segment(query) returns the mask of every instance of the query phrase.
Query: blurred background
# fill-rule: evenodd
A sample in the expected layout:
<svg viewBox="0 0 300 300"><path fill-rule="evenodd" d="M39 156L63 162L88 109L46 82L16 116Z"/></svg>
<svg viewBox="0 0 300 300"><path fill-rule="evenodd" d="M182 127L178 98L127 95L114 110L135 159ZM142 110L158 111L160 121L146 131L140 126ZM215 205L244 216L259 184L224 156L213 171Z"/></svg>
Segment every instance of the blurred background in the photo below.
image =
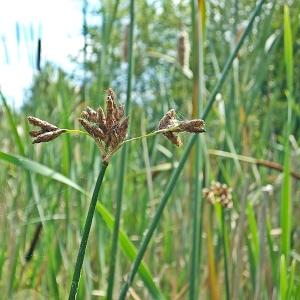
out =
<svg viewBox="0 0 300 300"><path fill-rule="evenodd" d="M300 299L299 258L300 254L298 214L299 210L300 150L299 146L300 110L299 104L300 52L300 1L265 1L249 32L245 32L252 13L259 1L250 0L206 1L168 0L102 1L90 0L20 1L13 0L0 2L0 186L0 293L6 299L65 299L68 293L89 200L86 194L92 192L102 159L92 140L84 136L64 135L49 143L31 145L27 115L37 116L62 128L81 129L77 119L85 106L104 106L105 92L110 86L115 90L119 103L125 103L130 89L130 137L139 136L156 129L161 118L170 109L175 109L179 120L191 119L202 115L208 101L220 82L225 80L214 98L214 103L206 119L206 131L187 159L144 258L145 269L137 275L128 299ZM188 134L182 134L184 146L178 148L160 135L128 144L125 168L121 225L125 238L119 242L113 299L117 299L121 285L129 270L136 252L166 189L170 176L176 169L189 139ZM121 162L118 152L113 158L104 179L89 241L79 290L78 299L105 299L112 241L111 231L119 190L117 178ZM221 72L243 34L246 38L226 75ZM134 1L134 13L130 16L130 6ZM133 39L129 39L131 25L133 29Z"/></svg>

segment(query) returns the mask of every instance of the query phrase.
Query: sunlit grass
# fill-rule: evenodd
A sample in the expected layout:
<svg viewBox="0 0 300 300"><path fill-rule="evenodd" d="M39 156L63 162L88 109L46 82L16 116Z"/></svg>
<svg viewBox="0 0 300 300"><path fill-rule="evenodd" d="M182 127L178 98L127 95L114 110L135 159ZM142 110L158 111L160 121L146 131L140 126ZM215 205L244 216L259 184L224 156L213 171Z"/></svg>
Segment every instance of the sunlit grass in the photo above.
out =
<svg viewBox="0 0 300 300"><path fill-rule="evenodd" d="M113 155L104 177L95 212L81 271L77 299L125 299L125 294L134 299L298 299L300 295L298 268L299 252L298 232L299 164L299 111L297 104L299 89L296 79L299 74L297 41L299 5L294 1L285 6L269 1L260 1L255 5L246 1L235 1L234 5L203 1L182 2L177 7L172 0L158 1L155 8L140 0L123 2L118 0L104 3L96 13L98 24L89 24L89 15L85 15L88 27L85 36L84 82L75 81L55 67L40 61L41 70L35 79L28 101L19 113L14 111L2 93L0 105L1 143L0 150L1 215L0 226L3 238L0 244L0 291L4 298L32 298L67 299L93 187L100 169L101 158L93 140L82 135L76 118L87 104L96 107L102 104L106 88L112 86L130 114L130 132L128 139L143 136L148 132L152 138L132 140ZM176 110L181 120L199 116L206 121L205 139L201 140L195 135L183 138L184 147L178 148L156 133L158 121L171 108ZM75 130L48 144L31 146L25 115L35 115L51 121L61 127ZM202 187L209 187L212 181L219 181L232 189L233 208L222 207L220 203L210 204L202 195ZM181 31L187 32L191 43L190 66L193 76L181 65L176 55L176 39ZM35 242L37 228L42 228ZM26 259L29 248L32 256Z"/></svg>

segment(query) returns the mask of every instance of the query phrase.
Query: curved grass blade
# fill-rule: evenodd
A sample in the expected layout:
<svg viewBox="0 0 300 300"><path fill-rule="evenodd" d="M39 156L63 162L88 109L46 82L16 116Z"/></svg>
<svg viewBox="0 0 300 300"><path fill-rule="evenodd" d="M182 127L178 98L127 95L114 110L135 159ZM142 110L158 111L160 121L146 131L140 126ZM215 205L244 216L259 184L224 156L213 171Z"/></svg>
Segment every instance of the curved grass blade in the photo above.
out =
<svg viewBox="0 0 300 300"><path fill-rule="evenodd" d="M80 186L70 179L59 173L51 169L46 166L29 159L26 158L22 156L9 154L4 152L0 151L0 160L2 160L11 163L24 169L28 171L32 171L33 172L52 179L59 182L69 186L86 195L87 194Z"/></svg>
<svg viewBox="0 0 300 300"><path fill-rule="evenodd" d="M154 299L164 299L163 295L154 282L153 277L147 265L142 261L139 267L138 272L145 285ZM119 242L122 250L129 260L133 262L137 254L137 250L124 231L120 228L119 235ZM102 218L108 228L113 231L115 221L111 214L107 210L102 204L98 202L96 206L96 209Z"/></svg>

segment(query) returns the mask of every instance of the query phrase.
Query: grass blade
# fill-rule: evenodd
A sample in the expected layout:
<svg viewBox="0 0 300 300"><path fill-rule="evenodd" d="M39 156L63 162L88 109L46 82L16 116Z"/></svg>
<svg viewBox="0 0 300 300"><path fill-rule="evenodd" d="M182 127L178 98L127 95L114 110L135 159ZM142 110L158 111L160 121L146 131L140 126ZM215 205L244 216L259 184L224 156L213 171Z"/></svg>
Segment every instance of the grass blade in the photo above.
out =
<svg viewBox="0 0 300 300"><path fill-rule="evenodd" d="M0 160L2 160L13 164L24 169L25 170L33 172L52 179L59 182L69 186L84 194L86 194L86 192L78 185L75 182L61 174L53 170L42 164L41 164L29 159L22 156L9 154L4 152L0 151Z"/></svg>
<svg viewBox="0 0 300 300"><path fill-rule="evenodd" d="M285 300L286 299L287 285L287 281L288 281L287 277L287 273L286 260L284 255L282 255L280 261L280 298L281 300Z"/></svg>
<svg viewBox="0 0 300 300"><path fill-rule="evenodd" d="M290 159L290 150L289 137L291 133L292 128L292 124L293 86L293 62L292 39L290 20L289 14L289 10L288 6L284 6L284 53L286 69L287 89L287 96L288 108L287 117L285 138L284 157L284 166L283 183L281 192L280 213L280 223L282 231L281 238L281 254L285 255L285 259L288 261L289 256L290 252L290 248L291 224L292 217L291 212L292 201L291 196L291 179L289 175L291 170Z"/></svg>
<svg viewBox="0 0 300 300"><path fill-rule="evenodd" d="M164 298L161 292L154 282L153 277L147 265L142 261L139 267L138 272L145 285L154 299L162 299ZM137 255L137 250L124 231L120 228L119 240L121 248L123 252L132 263ZM96 208L98 212L101 216L107 226L111 231L113 230L115 221L108 211L98 201Z"/></svg>

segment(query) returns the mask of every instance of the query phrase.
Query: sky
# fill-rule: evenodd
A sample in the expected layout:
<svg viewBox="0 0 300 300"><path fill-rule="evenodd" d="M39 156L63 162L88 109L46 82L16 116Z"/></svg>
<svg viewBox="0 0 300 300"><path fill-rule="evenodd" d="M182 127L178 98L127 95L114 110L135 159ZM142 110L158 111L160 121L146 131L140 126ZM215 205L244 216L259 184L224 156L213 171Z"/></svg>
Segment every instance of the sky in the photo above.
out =
<svg viewBox="0 0 300 300"><path fill-rule="evenodd" d="M76 0L5 0L0 2L0 86L2 91L12 106L16 108L20 106L24 99L24 91L30 86L36 66L36 55L37 41L39 37L42 39L42 65L47 60L59 65L67 71L72 67L69 57L77 54L82 47L83 43L83 39L81 35L82 27L82 1Z"/></svg>

